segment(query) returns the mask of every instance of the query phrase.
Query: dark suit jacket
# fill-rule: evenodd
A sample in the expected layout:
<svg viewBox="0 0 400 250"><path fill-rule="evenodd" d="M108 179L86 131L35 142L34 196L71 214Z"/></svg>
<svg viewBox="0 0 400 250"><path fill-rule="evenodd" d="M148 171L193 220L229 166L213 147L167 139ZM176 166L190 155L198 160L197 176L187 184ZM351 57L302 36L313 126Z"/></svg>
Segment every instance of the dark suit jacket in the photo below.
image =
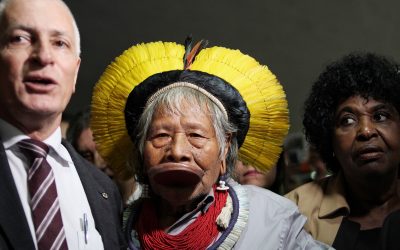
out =
<svg viewBox="0 0 400 250"><path fill-rule="evenodd" d="M63 141L63 145L66 147L70 154L82 183L94 218L96 228L102 238L105 250L126 249L123 239L120 226L121 218L122 204L119 192L112 180L107 176L79 155L68 142ZM12 175L8 162L1 138L0 139L0 250L14 249L19 250L28 250L35 249L32 237L24 213Z"/></svg>

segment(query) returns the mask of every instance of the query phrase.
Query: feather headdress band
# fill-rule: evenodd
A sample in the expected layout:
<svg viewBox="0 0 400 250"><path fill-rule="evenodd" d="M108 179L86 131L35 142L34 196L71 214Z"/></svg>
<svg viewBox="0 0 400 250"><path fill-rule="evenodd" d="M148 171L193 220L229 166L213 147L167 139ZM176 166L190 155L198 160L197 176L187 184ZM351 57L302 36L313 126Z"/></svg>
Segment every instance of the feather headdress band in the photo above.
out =
<svg viewBox="0 0 400 250"><path fill-rule="evenodd" d="M93 91L92 104L92 119L91 124L95 140L99 151L116 173L121 176L128 176L132 174L127 166L128 155L135 150L130 135L136 126L135 119L140 114L149 97L158 90L175 82L162 82L166 75L171 76L178 75L185 71L198 71L206 77L216 77L227 84L221 88L220 84L217 80L214 86L201 86L223 103L229 117L238 123L239 158L243 161L256 167L261 170L270 169L276 162L282 149L283 140L287 133L289 128L287 103L284 91L273 73L265 66L259 64L255 59L236 50L221 47L201 48L205 46L205 41L196 44L193 48L170 42L154 42L132 46L110 64L100 78ZM237 112L238 108L248 113L239 118ZM132 107L126 113L134 114L124 114L126 106ZM234 99L244 99L232 105ZM245 104L243 108L234 106ZM130 116L127 121L125 115Z"/></svg>

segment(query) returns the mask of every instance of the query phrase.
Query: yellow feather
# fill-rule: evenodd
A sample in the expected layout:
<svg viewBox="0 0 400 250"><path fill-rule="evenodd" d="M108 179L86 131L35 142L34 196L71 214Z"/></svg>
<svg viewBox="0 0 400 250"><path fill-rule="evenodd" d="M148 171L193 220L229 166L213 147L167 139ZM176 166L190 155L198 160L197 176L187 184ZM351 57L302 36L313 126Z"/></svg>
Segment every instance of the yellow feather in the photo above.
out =
<svg viewBox="0 0 400 250"><path fill-rule="evenodd" d="M128 168L127 162L129 155L133 150L133 145L126 130L124 113L125 105L128 96L132 89L145 79L154 74L166 71L173 70L183 69L183 64L184 46L175 43L163 42L155 42L153 43L141 44L131 47L118 57L108 66L98 81L93 90L92 103L92 111L91 125L96 143L97 143L99 152L111 166L114 172L122 178L132 176L132 170Z"/></svg>

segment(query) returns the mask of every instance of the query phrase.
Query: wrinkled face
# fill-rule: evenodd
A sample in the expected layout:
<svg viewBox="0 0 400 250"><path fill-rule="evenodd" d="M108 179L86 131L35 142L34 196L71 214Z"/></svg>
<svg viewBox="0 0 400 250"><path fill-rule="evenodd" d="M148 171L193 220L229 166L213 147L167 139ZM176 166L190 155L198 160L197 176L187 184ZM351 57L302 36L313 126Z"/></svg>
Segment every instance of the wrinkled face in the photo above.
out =
<svg viewBox="0 0 400 250"><path fill-rule="evenodd" d="M92 132L90 128L85 128L82 132L77 140L76 145L78 153L80 154L86 159L91 162L97 167L111 177L113 176L113 173L104 160L100 155L96 148L96 145L94 141Z"/></svg>
<svg viewBox="0 0 400 250"><path fill-rule="evenodd" d="M38 119L52 115L60 117L75 89L75 84L80 61L77 51L76 39L73 27L72 17L65 7L59 1L47 0L37 0L33 1L23 0L14 0L6 7L0 28L1 39L0 44L0 116L12 123L20 123L22 118L28 121L34 117Z"/></svg>
<svg viewBox="0 0 400 250"><path fill-rule="evenodd" d="M339 162L347 180L355 180L376 177L380 175L384 175L397 176L397 173L400 161L400 119L397 110L392 106L382 102L371 99L367 100L359 96L355 96L349 98L338 106L336 113L336 122L333 137L333 146L335 155Z"/></svg>
<svg viewBox="0 0 400 250"><path fill-rule="evenodd" d="M183 103L180 109L181 112L163 112L159 108L153 117L143 151L144 165L148 175L150 184L154 192L173 206L188 205L197 198L208 193L212 189L212 185L216 182L220 174L225 173L225 165L219 157L219 146L211 120L207 110L204 111L196 107ZM150 173L161 173L158 177Z"/></svg>
<svg viewBox="0 0 400 250"><path fill-rule="evenodd" d="M237 181L241 184L246 184L255 185L260 187L267 188L271 187L276 177L276 167L273 168L267 172L266 173L258 171L256 168L250 165L247 165L240 161L237 161L234 173L237 178Z"/></svg>

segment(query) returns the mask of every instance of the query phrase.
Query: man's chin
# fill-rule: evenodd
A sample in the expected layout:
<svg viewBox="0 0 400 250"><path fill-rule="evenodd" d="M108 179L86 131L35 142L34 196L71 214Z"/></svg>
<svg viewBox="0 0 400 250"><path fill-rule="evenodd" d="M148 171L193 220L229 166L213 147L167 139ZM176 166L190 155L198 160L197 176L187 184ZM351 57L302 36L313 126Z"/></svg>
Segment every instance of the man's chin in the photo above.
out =
<svg viewBox="0 0 400 250"><path fill-rule="evenodd" d="M197 185L193 186L180 187L166 186L162 186L157 188L162 191L158 192L155 189L155 191L160 197L162 199L166 201L173 206L180 206L189 205L205 195L204 192L201 192L197 190Z"/></svg>

